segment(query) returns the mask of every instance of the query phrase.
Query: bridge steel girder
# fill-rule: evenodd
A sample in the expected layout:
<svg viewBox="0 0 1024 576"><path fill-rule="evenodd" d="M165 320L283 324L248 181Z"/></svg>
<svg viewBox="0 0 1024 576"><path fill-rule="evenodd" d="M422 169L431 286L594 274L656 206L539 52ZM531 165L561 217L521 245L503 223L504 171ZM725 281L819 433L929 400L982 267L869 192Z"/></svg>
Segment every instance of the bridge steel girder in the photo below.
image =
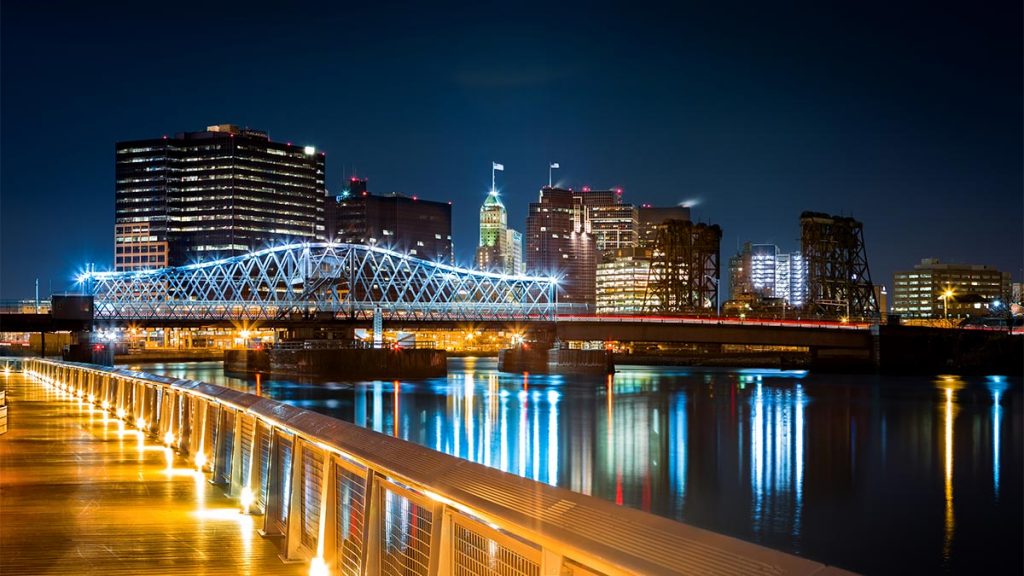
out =
<svg viewBox="0 0 1024 576"><path fill-rule="evenodd" d="M372 320L375 309L380 308L383 321L519 321L550 320L556 312L556 278L500 274L455 267L425 260L374 246L325 242L272 247L241 256L173 268L125 272L90 272L80 279L95 298L95 317L98 322L124 323L161 321L197 324L236 321L273 324L293 320Z"/></svg>
<svg viewBox="0 0 1024 576"><path fill-rule="evenodd" d="M863 330L797 327L751 326L641 322L591 322L575 320L570 322L559 322L556 326L557 338L566 341L605 341L753 345L776 346L798 346L812 348L843 349L869 349L874 344L869 330Z"/></svg>

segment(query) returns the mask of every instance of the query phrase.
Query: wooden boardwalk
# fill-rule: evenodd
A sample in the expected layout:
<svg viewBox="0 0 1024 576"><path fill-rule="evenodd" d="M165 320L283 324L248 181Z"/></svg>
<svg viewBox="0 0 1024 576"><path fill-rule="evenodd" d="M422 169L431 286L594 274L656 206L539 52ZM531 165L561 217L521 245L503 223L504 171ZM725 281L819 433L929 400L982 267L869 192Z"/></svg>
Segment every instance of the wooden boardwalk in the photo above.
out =
<svg viewBox="0 0 1024 576"><path fill-rule="evenodd" d="M8 432L0 437L0 576L55 574L67 575L212 574L305 575L308 564L283 564L274 541L256 535L262 518L239 514L237 503L225 497L221 489L186 469L183 459L175 458L169 467L167 453L150 438L143 446L134 432L119 432L119 424L84 404L62 395L19 373L0 375L0 387L6 387L9 410Z"/></svg>

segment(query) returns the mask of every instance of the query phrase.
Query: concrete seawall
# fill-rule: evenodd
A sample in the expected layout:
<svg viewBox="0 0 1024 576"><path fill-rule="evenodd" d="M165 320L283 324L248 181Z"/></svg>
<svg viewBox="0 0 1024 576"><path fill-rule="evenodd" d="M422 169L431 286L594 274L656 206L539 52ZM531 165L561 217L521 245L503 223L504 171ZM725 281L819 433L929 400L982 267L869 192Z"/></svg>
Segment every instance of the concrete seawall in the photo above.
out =
<svg viewBox="0 0 1024 576"><path fill-rule="evenodd" d="M609 374L615 372L613 354L608 350L588 350L559 348L549 349L536 347L527 349L506 349L499 352L498 370L504 372L561 373Z"/></svg>
<svg viewBox="0 0 1024 576"><path fill-rule="evenodd" d="M378 378L421 378L447 375L447 359L444 351L421 349L299 349L295 350L226 350L224 356L224 369L230 372L263 372L273 374L316 376L351 379Z"/></svg>

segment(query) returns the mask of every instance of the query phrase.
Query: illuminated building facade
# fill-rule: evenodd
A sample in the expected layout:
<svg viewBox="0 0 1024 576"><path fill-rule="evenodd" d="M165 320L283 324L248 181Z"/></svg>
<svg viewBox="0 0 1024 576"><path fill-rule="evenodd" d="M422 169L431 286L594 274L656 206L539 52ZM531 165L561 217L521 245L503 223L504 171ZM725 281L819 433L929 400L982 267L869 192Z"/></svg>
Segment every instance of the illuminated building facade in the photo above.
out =
<svg viewBox="0 0 1024 576"><path fill-rule="evenodd" d="M230 125L216 125L199 132L179 133L176 137L119 142L115 148L115 271L183 265L192 261L242 254L277 241L315 240L324 238L325 155L311 147L271 141L266 133Z"/></svg>
<svg viewBox="0 0 1024 576"><path fill-rule="evenodd" d="M612 257L606 257L604 262L597 265L596 274L596 314L639 314L644 311L645 297L648 308L657 309L658 303L651 300L657 296L647 293L651 267L650 251L630 248L619 249Z"/></svg>
<svg viewBox="0 0 1024 576"><path fill-rule="evenodd" d="M994 301L1010 297L1011 291L1010 275L988 266L978 265L942 263L937 259L924 259L911 270L894 273L893 298L893 312L905 319L944 319L947 315L951 319L988 315L990 307Z"/></svg>
<svg viewBox="0 0 1024 576"><path fill-rule="evenodd" d="M383 247L431 261L449 264L453 263L453 247L451 235L451 204L447 202L436 202L394 193L387 195L374 195L367 190L366 179L351 178L341 194L328 200L327 209L327 236L334 241Z"/></svg>
<svg viewBox="0 0 1024 576"><path fill-rule="evenodd" d="M508 274L521 274L523 270L523 251L522 244L523 238L521 233L507 226L507 212L496 190L491 189L480 209L480 222L479 243L476 255L476 266L480 269Z"/></svg>
<svg viewBox="0 0 1024 576"><path fill-rule="evenodd" d="M759 299L781 299L788 307L799 308L806 303L808 291L807 284L808 264L800 252L782 253L775 244L757 244L745 243L742 249L730 259L730 300L750 302L752 295L755 302Z"/></svg>
<svg viewBox="0 0 1024 576"><path fill-rule="evenodd" d="M168 267L168 243L165 236L161 239L152 231L148 222L115 224L115 269L121 271Z"/></svg>
<svg viewBox="0 0 1024 576"><path fill-rule="evenodd" d="M751 284L755 293L765 297L775 297L776 264L778 251L777 246L769 244L753 244L751 248L751 265L750 270Z"/></svg>
<svg viewBox="0 0 1024 576"><path fill-rule="evenodd" d="M587 305L592 309L595 304L595 276L597 260L596 240L590 229L586 210L588 190L581 192L553 187L545 187L540 190L538 202L531 203L527 220L526 245L526 273L559 276L559 302ZM609 205L611 201L599 194L594 200L600 205Z"/></svg>

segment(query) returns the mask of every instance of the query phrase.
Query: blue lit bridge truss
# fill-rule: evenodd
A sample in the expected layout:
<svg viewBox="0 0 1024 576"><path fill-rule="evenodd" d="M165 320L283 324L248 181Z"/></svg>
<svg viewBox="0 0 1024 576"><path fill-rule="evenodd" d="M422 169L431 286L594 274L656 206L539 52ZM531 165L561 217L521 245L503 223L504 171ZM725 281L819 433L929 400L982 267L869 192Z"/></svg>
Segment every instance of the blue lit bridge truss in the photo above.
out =
<svg viewBox="0 0 1024 576"><path fill-rule="evenodd" d="M467 321L517 321L553 319L556 312L557 279L549 277L512 276L467 269L428 261L381 248L362 245L321 242L272 247L241 256L180 267L128 272L89 272L78 278L95 298L95 318L129 322L134 320L257 321L302 318L371 320L378 309L382 320Z"/></svg>

